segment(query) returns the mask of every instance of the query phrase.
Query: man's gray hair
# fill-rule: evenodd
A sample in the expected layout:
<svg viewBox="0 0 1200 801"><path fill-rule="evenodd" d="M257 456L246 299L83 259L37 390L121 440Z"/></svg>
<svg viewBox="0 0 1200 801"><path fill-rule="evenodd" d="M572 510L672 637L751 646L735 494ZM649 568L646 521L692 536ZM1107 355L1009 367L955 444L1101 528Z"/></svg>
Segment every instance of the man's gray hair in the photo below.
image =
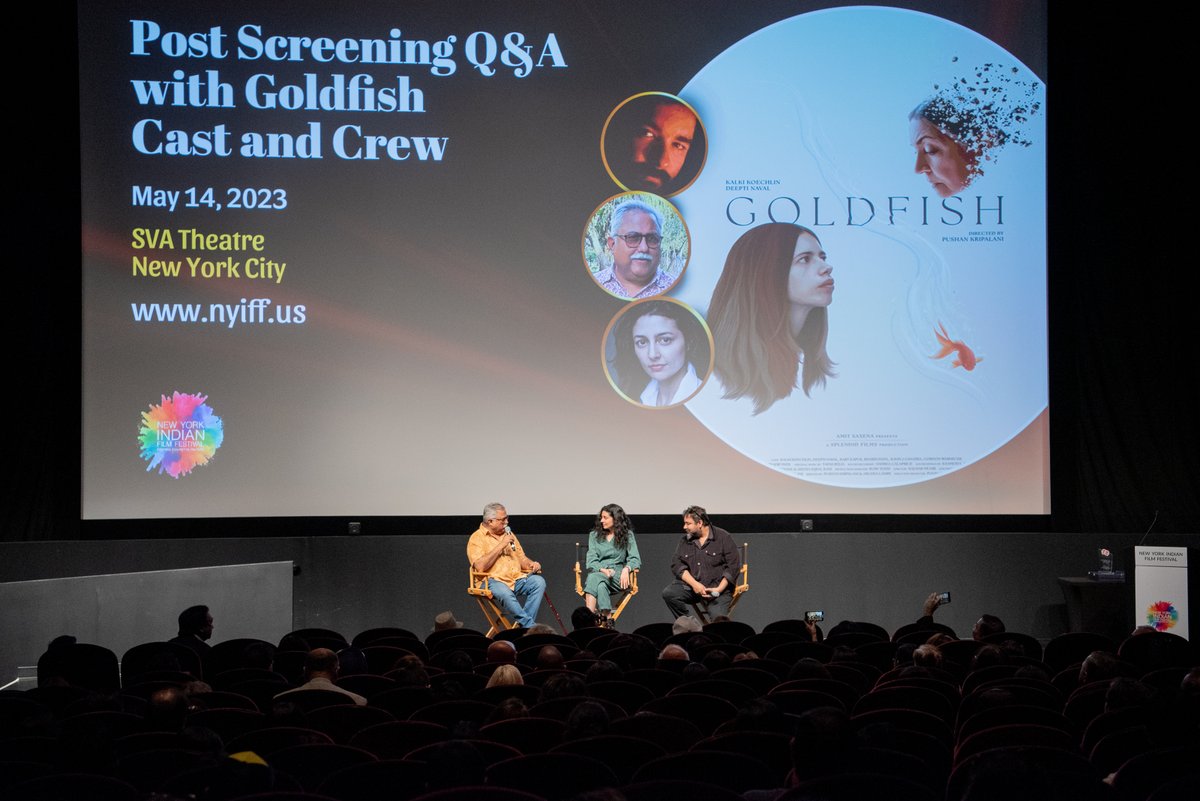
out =
<svg viewBox="0 0 1200 801"><path fill-rule="evenodd" d="M635 211L645 213L653 218L657 232L661 237L663 226L661 214L652 207L642 201L630 200L621 204L614 210L609 227L609 237L615 237L625 216L629 213Z"/></svg>
<svg viewBox="0 0 1200 801"><path fill-rule="evenodd" d="M483 509L482 518L483 522L487 522L497 516L497 512L506 510L503 504L497 502L493 502L485 505Z"/></svg>

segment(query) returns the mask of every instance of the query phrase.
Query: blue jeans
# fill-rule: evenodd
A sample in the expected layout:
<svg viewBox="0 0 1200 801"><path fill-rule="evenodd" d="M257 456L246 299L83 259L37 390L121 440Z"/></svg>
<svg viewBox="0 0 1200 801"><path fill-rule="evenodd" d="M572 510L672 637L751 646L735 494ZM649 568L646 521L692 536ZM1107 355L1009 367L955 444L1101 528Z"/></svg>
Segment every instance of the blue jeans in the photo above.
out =
<svg viewBox="0 0 1200 801"><path fill-rule="evenodd" d="M510 590L506 584L494 579L488 579L488 587L493 594L494 600L509 618L513 619L522 627L529 628L534 624L546 586L544 578L536 573L515 581L515 590ZM516 596L521 596L524 600L522 604Z"/></svg>

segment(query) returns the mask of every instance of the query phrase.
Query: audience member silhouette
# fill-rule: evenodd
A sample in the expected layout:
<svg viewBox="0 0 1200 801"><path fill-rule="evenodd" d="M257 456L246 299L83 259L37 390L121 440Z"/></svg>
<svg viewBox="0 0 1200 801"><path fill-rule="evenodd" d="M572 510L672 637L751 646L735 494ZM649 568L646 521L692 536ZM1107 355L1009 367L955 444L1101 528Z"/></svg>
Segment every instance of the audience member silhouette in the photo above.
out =
<svg viewBox="0 0 1200 801"><path fill-rule="evenodd" d="M178 633L176 637L172 638L169 642L180 644L194 651L200 656L202 661L207 657L211 649L207 642L212 636L214 628L214 621L208 606L203 605L198 605L187 608L178 615Z"/></svg>
<svg viewBox="0 0 1200 801"><path fill-rule="evenodd" d="M290 695L308 690L321 690L339 693L348 697L357 705L366 705L366 698L336 685L335 681L339 674L339 665L337 653L328 648L320 648L310 651L305 660L304 667L305 683L296 688L277 694L274 699L288 701Z"/></svg>

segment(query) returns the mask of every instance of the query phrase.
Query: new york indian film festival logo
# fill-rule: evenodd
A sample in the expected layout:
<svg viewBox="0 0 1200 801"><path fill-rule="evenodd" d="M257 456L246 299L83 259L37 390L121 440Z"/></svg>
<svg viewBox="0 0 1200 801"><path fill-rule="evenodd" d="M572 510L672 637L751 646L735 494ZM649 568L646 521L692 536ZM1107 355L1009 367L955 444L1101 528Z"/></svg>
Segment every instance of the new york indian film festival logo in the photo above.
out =
<svg viewBox="0 0 1200 801"><path fill-rule="evenodd" d="M1151 604L1146 611L1146 623L1157 631L1165 632L1177 625L1179 617L1179 612L1171 601L1158 601Z"/></svg>
<svg viewBox="0 0 1200 801"><path fill-rule="evenodd" d="M147 471L156 469L176 479L190 474L192 470L209 462L223 442L223 422L206 403L208 396L175 391L170 397L163 395L160 404L151 404L149 410L141 413L142 421L139 432L140 454L142 459L148 461Z"/></svg>

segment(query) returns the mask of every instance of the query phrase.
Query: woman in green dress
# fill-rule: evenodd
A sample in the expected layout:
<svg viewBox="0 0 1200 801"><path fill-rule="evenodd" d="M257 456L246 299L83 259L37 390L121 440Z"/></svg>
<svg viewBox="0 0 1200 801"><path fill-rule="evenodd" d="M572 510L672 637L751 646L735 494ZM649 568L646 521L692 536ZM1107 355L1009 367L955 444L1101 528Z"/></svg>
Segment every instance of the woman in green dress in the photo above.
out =
<svg viewBox="0 0 1200 801"><path fill-rule="evenodd" d="M586 565L588 572L585 585L585 602L588 608L606 619L612 612L611 593L626 590L630 585L630 572L640 568L641 562L631 522L621 506L609 503L600 510L588 539Z"/></svg>

